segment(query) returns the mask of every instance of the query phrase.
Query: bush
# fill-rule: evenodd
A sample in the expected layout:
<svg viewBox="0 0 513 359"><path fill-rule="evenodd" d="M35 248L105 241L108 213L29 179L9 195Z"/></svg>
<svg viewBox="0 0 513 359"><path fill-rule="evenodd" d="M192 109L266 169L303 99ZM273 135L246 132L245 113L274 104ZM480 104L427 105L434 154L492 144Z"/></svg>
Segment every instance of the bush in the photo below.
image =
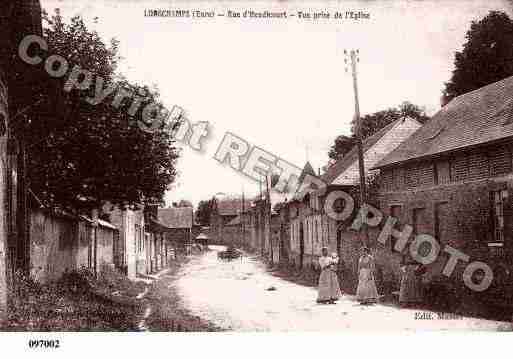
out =
<svg viewBox="0 0 513 359"><path fill-rule="evenodd" d="M59 288L68 293L75 295L85 295L93 291L94 283L95 279L94 274L91 270L84 267L80 268L82 269L65 272L56 284Z"/></svg>

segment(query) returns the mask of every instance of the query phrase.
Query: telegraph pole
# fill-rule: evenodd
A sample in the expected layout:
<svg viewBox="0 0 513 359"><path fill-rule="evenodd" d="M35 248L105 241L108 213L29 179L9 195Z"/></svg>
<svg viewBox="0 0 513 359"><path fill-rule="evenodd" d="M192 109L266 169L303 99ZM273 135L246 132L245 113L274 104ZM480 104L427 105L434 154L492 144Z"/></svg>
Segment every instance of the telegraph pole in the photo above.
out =
<svg viewBox="0 0 513 359"><path fill-rule="evenodd" d="M267 230L268 238L268 242L270 246L271 265L272 263L273 265L273 257L274 259L273 252L272 234L271 227L271 221L272 211L271 207L270 190L270 185L268 175L266 172L266 186L267 198L266 203L268 219L268 232Z"/></svg>
<svg viewBox="0 0 513 359"><path fill-rule="evenodd" d="M245 213L245 203L244 190L242 190L242 197L241 212L240 221L241 219L242 242L241 246L242 248L245 244L245 225L244 220L245 216L244 211Z"/></svg>
<svg viewBox="0 0 513 359"><path fill-rule="evenodd" d="M351 65L351 70L353 83L355 110L354 116L356 128L356 135L359 167L360 189L360 209L366 202L366 192L365 171L363 150L362 131L362 127L360 114L358 90L357 75L357 64L359 61L359 50L350 50L349 54ZM367 245L368 237L367 228L365 224L363 224L362 232L365 244ZM347 57L347 52L345 49L344 53ZM345 59L345 63L347 64L347 59ZM361 222L363 223L363 217Z"/></svg>

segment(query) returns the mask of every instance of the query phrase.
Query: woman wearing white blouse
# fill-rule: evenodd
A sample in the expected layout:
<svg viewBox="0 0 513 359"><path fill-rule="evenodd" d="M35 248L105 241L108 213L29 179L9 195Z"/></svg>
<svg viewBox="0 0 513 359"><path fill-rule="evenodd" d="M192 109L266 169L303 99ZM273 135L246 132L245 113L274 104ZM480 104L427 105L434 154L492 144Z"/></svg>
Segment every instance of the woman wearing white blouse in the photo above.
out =
<svg viewBox="0 0 513 359"><path fill-rule="evenodd" d="M334 256L330 257L328 255L328 248L324 247L322 250L322 255L319 259L319 264L321 269L321 273L319 279L318 294L317 303L325 303L334 304L340 297L342 295L340 289L336 273L336 269L338 264L338 257Z"/></svg>

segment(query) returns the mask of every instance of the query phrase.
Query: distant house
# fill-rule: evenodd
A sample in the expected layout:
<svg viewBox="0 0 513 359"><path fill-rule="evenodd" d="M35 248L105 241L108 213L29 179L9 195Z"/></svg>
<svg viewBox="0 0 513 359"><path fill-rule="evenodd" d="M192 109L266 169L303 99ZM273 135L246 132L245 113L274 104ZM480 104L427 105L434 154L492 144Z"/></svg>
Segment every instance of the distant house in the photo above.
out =
<svg viewBox="0 0 513 359"><path fill-rule="evenodd" d="M217 218L222 219L222 224L227 224L234 219L241 213L243 205L241 198L213 198L212 214ZM245 202L245 209L250 208L252 202L246 199Z"/></svg>
<svg viewBox="0 0 513 359"><path fill-rule="evenodd" d="M346 279L356 272L356 264L359 249L362 245L355 233L346 230L349 220L344 223L340 223L328 216L325 212L324 207L326 198L331 191L340 190L353 194L357 201L357 197L359 181L358 153L356 147L331 166L327 170L320 178L327 186L325 193L314 192L307 195L302 199L296 197L289 202L287 208L290 219L290 259L297 267L302 268L307 265L315 269L322 247L328 247L329 251L338 253L347 272ZM372 167L397 147L422 126L418 121L410 118L403 118L393 122L363 141L365 171L367 176L377 173ZM316 176L312 166L308 164L304 168L302 176L310 175ZM347 285L352 287L352 282Z"/></svg>
<svg viewBox="0 0 513 359"><path fill-rule="evenodd" d="M419 130L373 167L381 171L383 179L380 191L380 208L386 213L399 219L400 225L408 224L412 226L414 234L431 234L443 245L449 245L462 251L473 259L480 259L493 266L495 277L493 286L497 287L512 282L513 258L513 210L512 206L513 184L513 76L453 99ZM390 245L383 251L381 263L388 272L398 273L401 255L393 252ZM440 274L446 258L441 259L429 266L428 277L433 280L444 279ZM512 300L503 293L494 297L503 301ZM453 278L461 279L461 269L459 265Z"/></svg>
<svg viewBox="0 0 513 359"><path fill-rule="evenodd" d="M245 199L243 204L242 198L213 198L210 224L212 241L225 244L231 244L241 240L241 220L236 218L242 213L244 206L244 211L248 210L251 206L251 201Z"/></svg>
<svg viewBox="0 0 513 359"><path fill-rule="evenodd" d="M192 238L193 218L193 207L173 207L171 208L158 208L158 220L166 227L165 234L166 241L175 248L186 250L192 244L193 236Z"/></svg>

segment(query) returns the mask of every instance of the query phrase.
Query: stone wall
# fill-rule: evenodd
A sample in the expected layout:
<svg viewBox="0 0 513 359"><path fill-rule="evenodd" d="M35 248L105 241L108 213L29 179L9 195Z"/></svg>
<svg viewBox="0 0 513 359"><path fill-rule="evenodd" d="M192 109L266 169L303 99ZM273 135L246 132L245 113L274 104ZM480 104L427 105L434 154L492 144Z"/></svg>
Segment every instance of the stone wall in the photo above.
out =
<svg viewBox="0 0 513 359"><path fill-rule="evenodd" d="M97 227L96 238L96 247L94 242L93 227L90 221L79 217L61 214L57 214L40 209L30 211L30 228L31 248L30 253L31 273L38 281L45 282L56 280L65 272L79 269L83 267L100 270L106 266L114 266L114 240L117 235L117 229L101 226Z"/></svg>

